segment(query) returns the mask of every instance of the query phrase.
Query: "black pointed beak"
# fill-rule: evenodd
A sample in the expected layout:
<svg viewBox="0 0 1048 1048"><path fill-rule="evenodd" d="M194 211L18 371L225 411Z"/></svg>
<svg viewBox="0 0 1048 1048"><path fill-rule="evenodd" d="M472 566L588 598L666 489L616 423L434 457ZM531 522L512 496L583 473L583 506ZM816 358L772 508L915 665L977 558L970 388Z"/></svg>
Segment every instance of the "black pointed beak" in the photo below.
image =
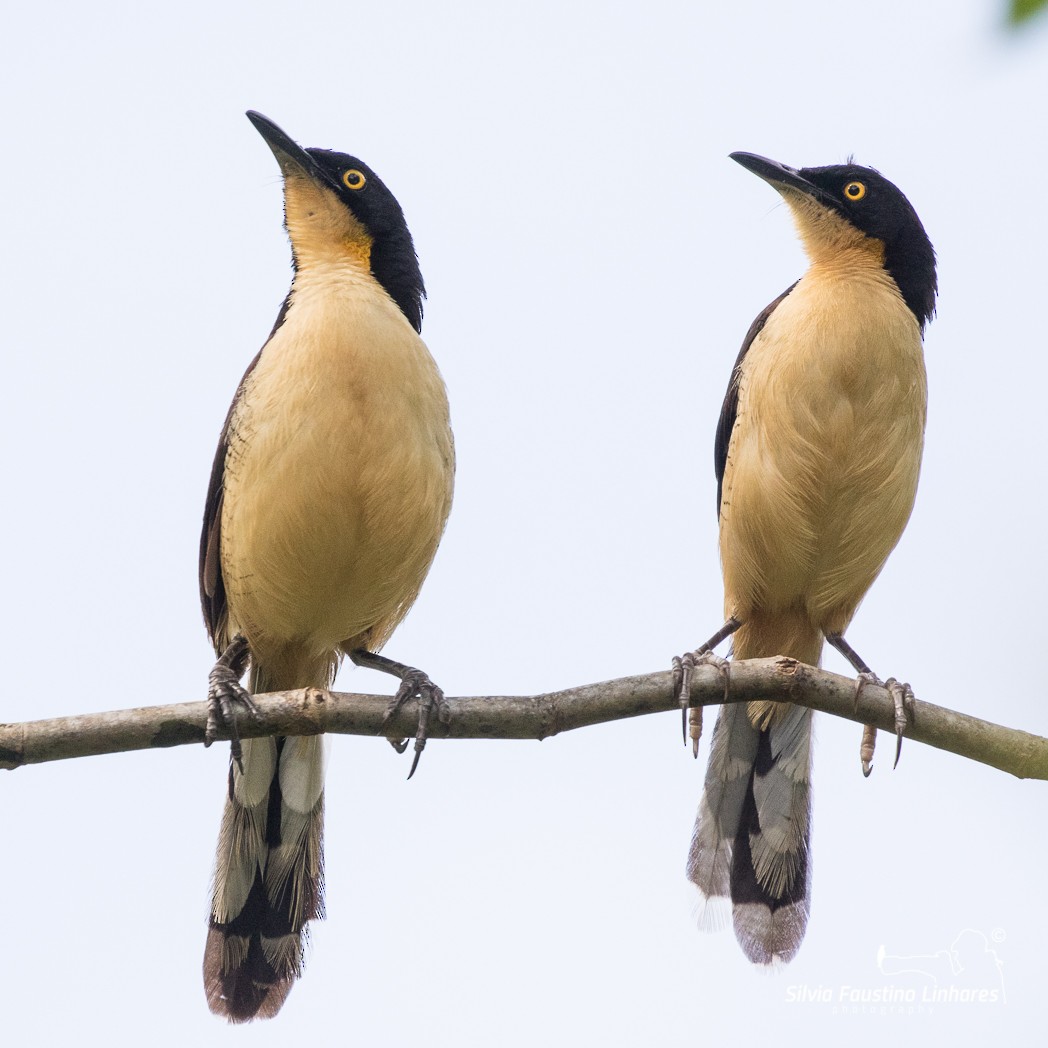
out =
<svg viewBox="0 0 1048 1048"><path fill-rule="evenodd" d="M301 147L270 119L255 111L247 111L246 115L271 149L285 177L291 174L303 174L314 181L327 185L330 181L306 150Z"/></svg>
<svg viewBox="0 0 1048 1048"><path fill-rule="evenodd" d="M777 189L781 187L793 189L826 203L826 195L824 191L805 178L799 170L755 154L744 152L732 152L729 157Z"/></svg>

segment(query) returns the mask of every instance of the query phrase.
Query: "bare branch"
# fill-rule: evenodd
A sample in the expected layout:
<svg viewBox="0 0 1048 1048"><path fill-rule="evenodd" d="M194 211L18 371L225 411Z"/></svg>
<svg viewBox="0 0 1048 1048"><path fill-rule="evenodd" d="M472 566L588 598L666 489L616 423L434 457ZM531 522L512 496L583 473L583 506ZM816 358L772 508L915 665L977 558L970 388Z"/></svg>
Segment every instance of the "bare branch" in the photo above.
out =
<svg viewBox="0 0 1048 1048"><path fill-rule="evenodd" d="M589 725L677 709L670 672L658 672L527 697L469 697L450 699L451 723L433 723L431 738L541 739ZM0 725L0 770L69 758L203 742L207 711L204 701ZM856 705L854 680L781 657L732 662L730 702L764 699L788 701L891 732L895 709L888 691L874 686L864 688ZM259 721L241 720L241 737L335 733L374 736L411 737L417 722L416 706L409 702L387 726L383 722L389 697L304 690L256 696ZM1021 778L1048 779L1048 740L917 700L905 737L1000 769ZM698 667L692 683L692 705L716 705L724 701L724 677L714 668Z"/></svg>

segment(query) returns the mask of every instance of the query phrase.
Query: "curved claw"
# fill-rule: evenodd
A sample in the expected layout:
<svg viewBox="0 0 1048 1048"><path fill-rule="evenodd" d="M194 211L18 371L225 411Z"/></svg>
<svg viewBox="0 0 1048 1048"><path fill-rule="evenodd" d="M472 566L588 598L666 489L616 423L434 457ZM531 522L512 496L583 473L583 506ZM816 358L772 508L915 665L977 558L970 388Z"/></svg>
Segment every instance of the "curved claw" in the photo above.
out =
<svg viewBox="0 0 1048 1048"><path fill-rule="evenodd" d="M430 716L435 705L438 720L446 724L450 722L450 708L445 700L443 691L426 677L425 682L419 688L419 720L414 747L415 751L408 777L409 781L414 774L427 741Z"/></svg>
<svg viewBox="0 0 1048 1048"><path fill-rule="evenodd" d="M708 645L695 651L674 657L672 664L674 676L674 685L682 711L682 725L685 745L690 735L693 755L697 759L702 731L702 706L690 707L691 680L694 669L700 666L710 666L719 670L724 678L724 699L728 701L730 689L730 661L715 655Z"/></svg>
<svg viewBox="0 0 1048 1048"><path fill-rule="evenodd" d="M910 685L891 678L883 682L871 672L860 672L857 676L854 700L856 710L863 688L874 684L888 690L892 697L894 705L894 728L897 739L893 768L897 767L901 754L902 741L908 722L908 715L912 713L915 701L914 693ZM876 741L876 726L865 724L860 749L860 757L864 776L868 777L872 770L872 762Z"/></svg>
<svg viewBox="0 0 1048 1048"><path fill-rule="evenodd" d="M686 745L688 734L688 717L690 686L690 665L685 669L685 660L690 656L674 656L671 665L673 676L673 690L678 699L682 715L682 740Z"/></svg>
<svg viewBox="0 0 1048 1048"><path fill-rule="evenodd" d="M703 727L703 707L700 706L691 708L690 712L689 723L693 758L698 759L700 743Z"/></svg>
<svg viewBox="0 0 1048 1048"><path fill-rule="evenodd" d="M405 703L413 698L417 698L419 705L419 717L415 740L415 754L408 776L409 780L414 773L427 740L430 715L433 707L437 708L439 721L445 724L451 723L451 711L442 691L424 672L361 647L348 651L349 656L355 664L397 676L401 682L396 694L387 707L383 723L387 724ZM407 749L408 739L388 739L399 754Z"/></svg>
<svg viewBox="0 0 1048 1048"><path fill-rule="evenodd" d="M712 665L722 670L725 682L725 702L729 696L730 678L727 661L713 654L714 649L724 640L735 633L742 624L742 620L732 615L724 623L718 631L696 650L672 659L673 686L682 710L682 729L685 745L689 735L689 720L693 754L697 757L702 728L702 706L690 707L690 696L692 672L698 665Z"/></svg>
<svg viewBox="0 0 1048 1048"><path fill-rule="evenodd" d="M205 731L204 746L210 746L222 729L230 734L231 742L231 757L243 773L242 747L238 729L238 713L245 713L253 720L258 720L259 712L249 693L239 682L239 676L234 667L220 660L209 673L208 704L208 716Z"/></svg>
<svg viewBox="0 0 1048 1048"><path fill-rule="evenodd" d="M877 728L873 725L864 725L862 738L860 746L860 756L863 776L868 778L872 771L872 760L874 753L876 741L876 734Z"/></svg>
<svg viewBox="0 0 1048 1048"><path fill-rule="evenodd" d="M413 698L417 698L419 706L418 726L414 743L414 755L407 779L414 775L427 741L432 710L436 707L438 720L445 724L450 723L451 715L450 707L445 700L444 693L424 672L413 668L404 673L399 689L387 708L383 723L388 723L404 704ZM390 740L390 744L401 754L408 748L409 740Z"/></svg>
<svg viewBox="0 0 1048 1048"><path fill-rule="evenodd" d="M863 776L868 778L873 771L872 762L875 750L877 729L875 725L867 724L863 726L863 733L860 745L860 758ZM860 671L856 678L856 685L853 700L853 708L857 713L861 694L865 688L872 685L884 686L882 681L873 673L869 671Z"/></svg>
<svg viewBox="0 0 1048 1048"><path fill-rule="evenodd" d="M414 774L419 762L422 753L425 746L425 740L416 740L416 744L415 751L407 779L410 780Z"/></svg>
<svg viewBox="0 0 1048 1048"><path fill-rule="evenodd" d="M894 678L889 678L884 685L892 696L894 707L894 727L897 738L895 759L893 769L897 767L901 754L902 743L905 731L908 725L908 717L913 711L915 700L915 696L912 688L909 683L901 682Z"/></svg>

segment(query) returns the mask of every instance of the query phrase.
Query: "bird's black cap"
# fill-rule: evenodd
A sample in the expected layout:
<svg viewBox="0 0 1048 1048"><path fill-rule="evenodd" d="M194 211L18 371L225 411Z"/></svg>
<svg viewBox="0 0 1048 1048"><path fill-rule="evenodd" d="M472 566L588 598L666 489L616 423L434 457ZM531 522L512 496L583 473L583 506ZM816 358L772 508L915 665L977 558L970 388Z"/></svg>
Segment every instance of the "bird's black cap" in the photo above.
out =
<svg viewBox="0 0 1048 1048"><path fill-rule="evenodd" d="M793 190L804 194L822 206L838 214L860 232L883 243L885 254L884 266L893 278L922 329L934 313L937 284L934 249L915 210L900 189L874 169L850 163L820 167L794 168L752 153L735 152L730 155L732 159L779 190Z"/></svg>
<svg viewBox="0 0 1048 1048"><path fill-rule="evenodd" d="M333 192L364 227L372 238L370 262L372 272L417 330L421 330L422 306L425 290L410 232L400 204L378 175L365 163L353 155L317 148L303 148L270 119L255 111L247 111L246 115L271 149L285 177L305 177Z"/></svg>

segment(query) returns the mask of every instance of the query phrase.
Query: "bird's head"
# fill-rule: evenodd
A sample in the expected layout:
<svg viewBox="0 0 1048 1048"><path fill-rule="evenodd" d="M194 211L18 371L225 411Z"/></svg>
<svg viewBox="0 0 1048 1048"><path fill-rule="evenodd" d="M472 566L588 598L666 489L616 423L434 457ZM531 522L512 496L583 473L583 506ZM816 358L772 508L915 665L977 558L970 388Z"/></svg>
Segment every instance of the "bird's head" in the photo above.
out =
<svg viewBox="0 0 1048 1048"><path fill-rule="evenodd" d="M934 250L917 214L904 193L874 169L853 164L796 169L750 153L735 152L730 157L774 187L790 207L809 258L814 263L834 261L851 252L874 255L892 277L922 329L934 313L937 284Z"/></svg>
<svg viewBox="0 0 1048 1048"><path fill-rule="evenodd" d="M284 178L285 220L291 242L296 270L317 263L346 263L366 268L381 284L417 330L421 329L422 299L426 293L409 229L398 201L372 169L352 155L321 149L300 147L271 120L251 110L246 114L272 150Z"/></svg>

